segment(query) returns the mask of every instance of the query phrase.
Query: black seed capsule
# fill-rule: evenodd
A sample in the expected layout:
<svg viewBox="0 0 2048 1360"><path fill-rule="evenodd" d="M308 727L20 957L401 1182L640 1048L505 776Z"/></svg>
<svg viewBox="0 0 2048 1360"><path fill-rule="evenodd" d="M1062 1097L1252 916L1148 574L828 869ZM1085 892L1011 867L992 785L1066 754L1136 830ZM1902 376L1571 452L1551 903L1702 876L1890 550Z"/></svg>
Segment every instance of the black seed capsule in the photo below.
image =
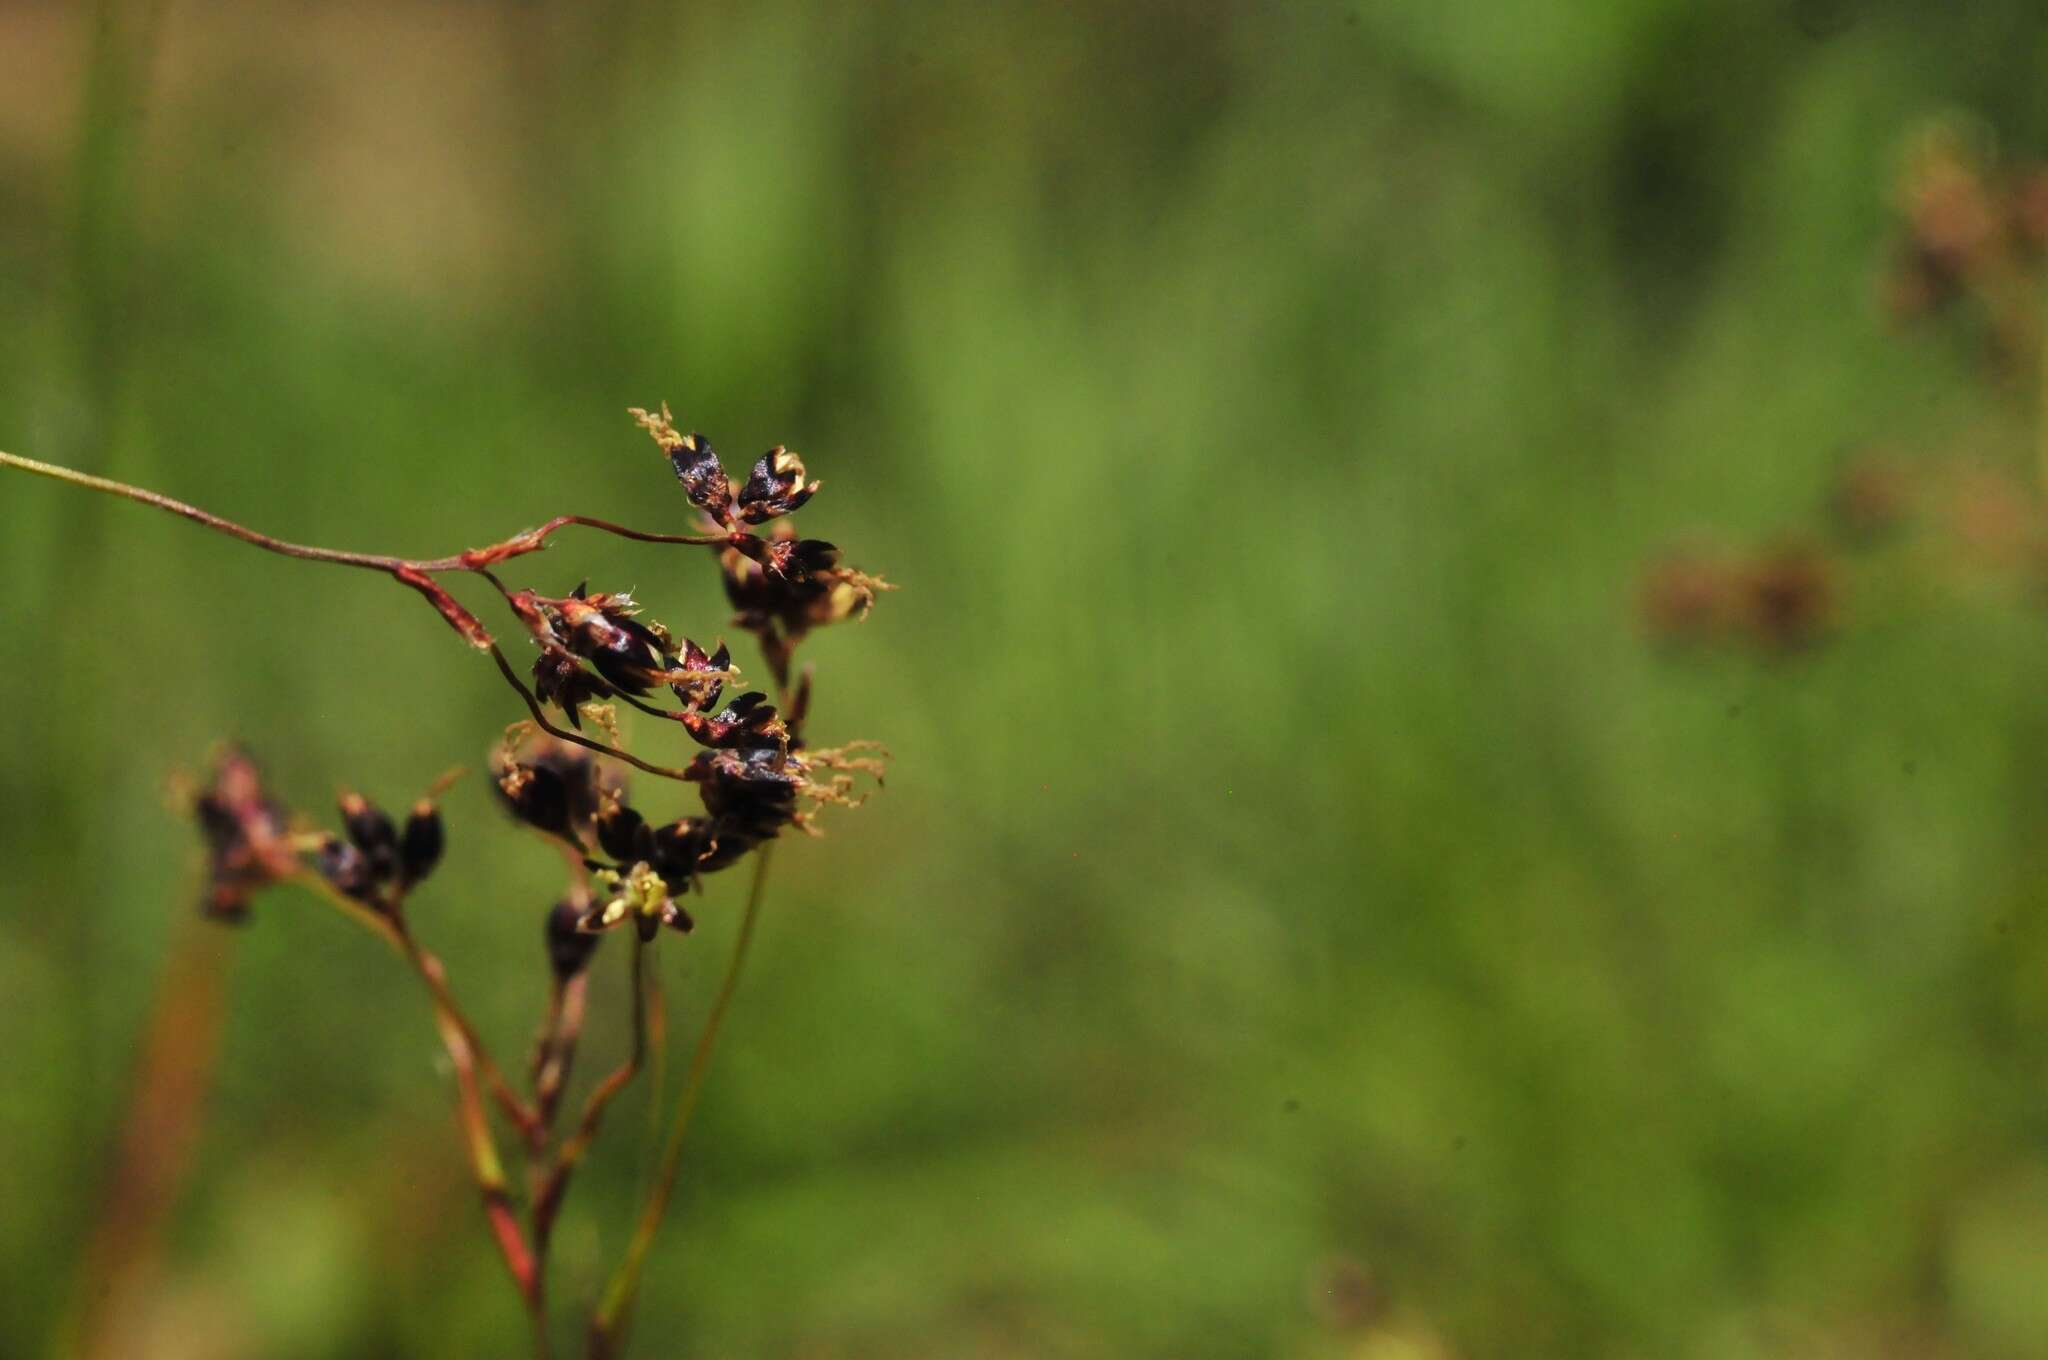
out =
<svg viewBox="0 0 2048 1360"><path fill-rule="evenodd" d="M500 788L510 809L517 818L535 828L553 835L566 836L570 835L570 795L568 786L556 771L544 765L517 766L500 780Z"/></svg>
<svg viewBox="0 0 2048 1360"><path fill-rule="evenodd" d="M408 887L421 881L435 868L444 850L445 840L443 825L437 808L424 798L413 807L401 832L398 849L400 881Z"/></svg>
<svg viewBox="0 0 2048 1360"><path fill-rule="evenodd" d="M570 898L557 903L548 916L545 925L545 940L550 963L557 979L565 982L584 970L602 938L597 934L584 932L579 925L586 905Z"/></svg>
<svg viewBox="0 0 2048 1360"><path fill-rule="evenodd" d="M398 861L397 831L390 816L358 794L352 792L341 795L339 806L348 839L367 861L371 875L378 881L386 881L396 872Z"/></svg>
<svg viewBox="0 0 2048 1360"><path fill-rule="evenodd" d="M606 808L595 820L598 842L608 856L625 864L646 857L644 818L633 808L621 803Z"/></svg>
<svg viewBox="0 0 2048 1360"><path fill-rule="evenodd" d="M326 881L344 895L359 901L373 901L376 894L376 879L368 858L357 846L329 836L321 845L316 856L316 868Z"/></svg>

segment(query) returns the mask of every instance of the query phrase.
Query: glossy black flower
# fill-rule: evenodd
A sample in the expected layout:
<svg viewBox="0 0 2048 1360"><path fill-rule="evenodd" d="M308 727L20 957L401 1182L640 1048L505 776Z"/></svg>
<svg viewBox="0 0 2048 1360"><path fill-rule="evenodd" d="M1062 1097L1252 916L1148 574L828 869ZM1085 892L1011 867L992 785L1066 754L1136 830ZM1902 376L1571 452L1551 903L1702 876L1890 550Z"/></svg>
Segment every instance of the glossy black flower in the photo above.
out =
<svg viewBox="0 0 2048 1360"><path fill-rule="evenodd" d="M730 519L732 495L729 480L711 444L700 434L690 433L665 446L665 450L686 497L699 509L721 520Z"/></svg>
<svg viewBox="0 0 2048 1360"><path fill-rule="evenodd" d="M605 680L622 691L639 697L666 680L669 673L677 669L667 636L633 617L639 611L629 595L591 594L581 584L569 598L546 602L557 619L566 649L590 660Z"/></svg>
<svg viewBox="0 0 2048 1360"><path fill-rule="evenodd" d="M437 865L445 848L445 831L438 809L430 799L420 799L412 808L399 836L398 851L400 885L408 889L425 879Z"/></svg>
<svg viewBox="0 0 2048 1360"><path fill-rule="evenodd" d="M398 832L395 824L385 812L357 793L345 792L340 796L339 805L344 830L351 845L360 852L372 876L378 881L387 881L396 876L398 861Z"/></svg>
<svg viewBox="0 0 2048 1360"><path fill-rule="evenodd" d="M805 482L806 471L801 457L782 446L777 446L757 461L737 496L737 511L740 518L750 524L759 524L798 509L814 495L821 485L818 481Z"/></svg>
<svg viewBox="0 0 2048 1360"><path fill-rule="evenodd" d="M495 788L508 811L520 822L579 847L588 837L596 815L619 788L616 774L600 765L589 750L550 737L531 736L516 744L502 745L493 752L491 766Z"/></svg>
<svg viewBox="0 0 2048 1360"><path fill-rule="evenodd" d="M658 415L635 407L629 411L655 441L669 461L687 499L719 525L729 527L736 523L730 482L711 444L699 433L682 434L675 428L672 414L664 403Z"/></svg>
<svg viewBox="0 0 2048 1360"><path fill-rule="evenodd" d="M380 879L368 856L356 844L329 835L321 842L314 856L315 869L327 883L344 896L367 904L380 905Z"/></svg>
<svg viewBox="0 0 2048 1360"><path fill-rule="evenodd" d="M720 559L725 593L738 612L734 624L758 635L776 629L794 639L814 628L866 615L878 591L889 588L885 582L842 564L839 550L827 541L794 538L794 531L785 520L766 537L749 537L722 551Z"/></svg>
<svg viewBox="0 0 2048 1360"><path fill-rule="evenodd" d="M800 753L768 749L716 750L699 754L685 770L686 777L700 785L701 798L713 824L714 837L724 846L739 845L743 850L777 835L796 818L799 794L807 784L808 769Z"/></svg>
<svg viewBox="0 0 2048 1360"><path fill-rule="evenodd" d="M679 719L691 736L704 746L725 749L764 747L784 749L789 741L789 732L765 693L751 691L738 696L725 709L714 715L685 711Z"/></svg>
<svg viewBox="0 0 2048 1360"><path fill-rule="evenodd" d="M636 859L646 858L649 832L645 820L638 811L622 802L616 800L600 810L595 820L595 830L599 847L616 862L629 863Z"/></svg>
<svg viewBox="0 0 2048 1360"><path fill-rule="evenodd" d="M543 646L533 668L534 687L537 697L558 707L572 727L581 729L581 706L586 702L611 698L615 692L611 684L585 667L579 659L558 643L548 643Z"/></svg>

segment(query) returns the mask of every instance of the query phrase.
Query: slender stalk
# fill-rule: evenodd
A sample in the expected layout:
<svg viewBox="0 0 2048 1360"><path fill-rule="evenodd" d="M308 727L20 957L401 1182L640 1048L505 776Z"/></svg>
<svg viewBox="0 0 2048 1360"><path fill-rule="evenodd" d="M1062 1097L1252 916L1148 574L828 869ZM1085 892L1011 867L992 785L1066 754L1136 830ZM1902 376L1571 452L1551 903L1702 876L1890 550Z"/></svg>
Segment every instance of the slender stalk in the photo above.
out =
<svg viewBox="0 0 2048 1360"><path fill-rule="evenodd" d="M0 451L0 464L87 489L125 498L166 511L271 552L306 560L392 572L405 565L421 571L454 570L462 566L457 558L416 561L390 556L347 552L293 543L273 537L171 497L127 483Z"/></svg>
<svg viewBox="0 0 2048 1360"><path fill-rule="evenodd" d="M432 578L453 571L485 576L502 595L509 592L489 568L506 560L544 549L550 536L564 527L586 527L638 542L690 545L722 545L733 541L730 534L680 535L643 532L590 516L563 515L493 545L450 556L420 559L337 550L281 540L159 492L0 450L0 466L152 506L270 552L301 560L379 571L423 595L468 644L491 654L502 676L520 696L536 724L551 735L611 757L658 777L681 780L684 771L659 765L551 722L534 691L522 680L484 624Z"/></svg>
<svg viewBox="0 0 2048 1360"><path fill-rule="evenodd" d="M544 1297L537 1262L519 1222L489 1120L478 1070L486 1064L495 1071L448 991L439 960L419 947L399 921L341 894L318 875L307 871L299 877L321 897L382 939L410 961L428 985L436 1026L455 1073L463 1143L494 1240L534 1328L537 1354L544 1357L549 1353Z"/></svg>
<svg viewBox="0 0 2048 1360"><path fill-rule="evenodd" d="M438 558L418 559L346 551L293 543L260 532L162 493L62 466L0 451L0 465L162 509L270 552L300 559L394 573L404 568L424 574L473 570L542 549L550 536L563 527L584 526L634 541L667 544L718 545L730 542L730 535L669 535L639 531L589 516L561 515L536 528L486 548Z"/></svg>
<svg viewBox="0 0 2048 1360"><path fill-rule="evenodd" d="M488 648L505 679L522 696L533 722L549 735L621 761L658 777L679 780L687 778L683 770L650 763L621 749L585 736L571 729L561 727L548 719L536 695L520 678L500 648L493 644Z"/></svg>
<svg viewBox="0 0 2048 1360"><path fill-rule="evenodd" d="M595 1360L604 1360L617 1354L624 1341L647 1258L677 1182L687 1133L709 1070L711 1059L753 939L763 900L773 842L758 851L755 873L729 961L691 1059L655 1181L620 1264L609 1281L591 1323L589 1355Z"/></svg>
<svg viewBox="0 0 2048 1360"><path fill-rule="evenodd" d="M549 1015L542 1039L535 1052L531 1078L541 1135L551 1128L571 1072L587 1006L587 975L580 973L552 987Z"/></svg>
<svg viewBox="0 0 2048 1360"><path fill-rule="evenodd" d="M474 1027L456 1002L447 984L445 967L437 956L421 947L402 922L393 929L397 946L426 985L438 1010L446 1013L476 1057L476 1064L483 1081L510 1121L526 1136L538 1123L538 1113L519 1097L478 1037Z"/></svg>
<svg viewBox="0 0 2048 1360"><path fill-rule="evenodd" d="M556 1157L554 1167L533 1200L532 1215L536 1250L542 1261L571 1175L596 1137L606 1108L640 1071L648 1051L649 973L647 943L636 934L630 964L632 971L632 1039L628 1058L609 1074L589 1096L573 1133L565 1139Z"/></svg>

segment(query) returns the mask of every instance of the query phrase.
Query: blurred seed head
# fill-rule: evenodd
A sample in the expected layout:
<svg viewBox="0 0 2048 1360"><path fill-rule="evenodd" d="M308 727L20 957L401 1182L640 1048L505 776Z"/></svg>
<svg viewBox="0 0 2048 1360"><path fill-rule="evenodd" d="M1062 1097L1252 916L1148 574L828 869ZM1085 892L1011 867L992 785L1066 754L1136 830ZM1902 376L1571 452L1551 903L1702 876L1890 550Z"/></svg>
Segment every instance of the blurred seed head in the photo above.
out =
<svg viewBox="0 0 2048 1360"><path fill-rule="evenodd" d="M1893 537L1903 525L1911 507L1914 487L1907 471L1899 461L1880 452L1864 452L1842 462L1828 497L1828 514L1838 536L1850 546L1869 547Z"/></svg>
<svg viewBox="0 0 2048 1360"><path fill-rule="evenodd" d="M600 943L599 935L581 930L580 922L591 907L588 895L575 895L559 901L547 915L544 925L544 939L550 966L557 980L565 982L583 971Z"/></svg>
<svg viewBox="0 0 2048 1360"><path fill-rule="evenodd" d="M1737 613L1737 581L1733 569L1723 559L1696 551L1674 551L1654 563L1646 573L1639 589L1639 614L1646 632L1660 645L1677 648L1695 647L1725 638Z"/></svg>
<svg viewBox="0 0 2048 1360"><path fill-rule="evenodd" d="M303 869L289 835L284 810L266 793L258 766L245 752L233 746L224 748L216 758L209 783L194 795L192 806L208 851L207 882L201 909L209 916L232 924L246 920L250 900L257 891L298 874Z"/></svg>
<svg viewBox="0 0 2048 1360"><path fill-rule="evenodd" d="M1364 1332L1386 1317L1387 1303L1384 1288L1375 1274L1363 1263L1351 1257L1335 1257L1320 1263L1311 1282L1311 1301L1317 1312L1332 1330L1345 1333Z"/></svg>
<svg viewBox="0 0 2048 1360"><path fill-rule="evenodd" d="M380 877L366 854L354 843L328 835L321 842L314 856L315 869L326 882L342 895L369 905L381 906Z"/></svg>
<svg viewBox="0 0 2048 1360"><path fill-rule="evenodd" d="M339 808L345 833L352 846L360 852L372 875L380 882L395 878L398 862L398 832L395 824L387 814L357 793L346 791L339 798Z"/></svg>
<svg viewBox="0 0 2048 1360"><path fill-rule="evenodd" d="M1767 547L1744 559L1695 551L1669 554L1649 568L1640 589L1639 611L1645 630L1655 642L1673 649L1693 649L1732 642L1745 643L1768 655L1782 655L1805 649L1821 639L1837 617L1839 591L1835 563L1822 552L1800 543Z"/></svg>
<svg viewBox="0 0 2048 1360"><path fill-rule="evenodd" d="M430 799L420 799L412 808L400 834L398 847L399 879L402 886L408 889L427 878L438 864L445 848L445 831L438 808Z"/></svg>
<svg viewBox="0 0 2048 1360"><path fill-rule="evenodd" d="M1975 467L1960 476L1954 484L1949 520L1954 537L1966 556L1977 563L2001 570L2025 569L2038 559L2043 545L2041 506L2038 497L2014 476L1997 468Z"/></svg>
<svg viewBox="0 0 2048 1360"><path fill-rule="evenodd" d="M589 750L534 731L529 724L519 724L492 753L490 767L500 801L517 821L579 848L589 839L596 816L606 802L622 793L624 780L615 770L601 764Z"/></svg>
<svg viewBox="0 0 2048 1360"><path fill-rule="evenodd" d="M1827 556L1805 545L1790 544L1766 550L1743 569L1739 598L1742 622L1749 637L1764 651L1781 654L1806 649L1818 641L1834 622L1838 602L1835 567Z"/></svg>

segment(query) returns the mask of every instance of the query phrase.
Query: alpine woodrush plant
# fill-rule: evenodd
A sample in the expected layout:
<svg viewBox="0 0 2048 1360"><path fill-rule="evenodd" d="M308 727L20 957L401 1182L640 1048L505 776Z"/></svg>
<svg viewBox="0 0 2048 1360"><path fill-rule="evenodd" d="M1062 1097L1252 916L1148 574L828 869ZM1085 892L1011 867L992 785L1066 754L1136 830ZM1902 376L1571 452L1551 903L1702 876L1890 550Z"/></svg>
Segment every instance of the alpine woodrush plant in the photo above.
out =
<svg viewBox="0 0 2048 1360"><path fill-rule="evenodd" d="M667 409L631 412L667 459L698 522L695 533L648 533L586 516L562 515L496 543L433 559L398 558L289 543L147 489L0 451L0 465L154 506L275 554L382 573L423 597L467 645L488 655L528 713L510 726L489 759L495 793L511 817L561 848L570 881L537 916L547 996L538 1038L518 1082L497 1062L456 999L444 965L415 935L411 899L442 863L446 837L435 787L397 818L358 792L340 795L338 834L312 829L271 797L251 756L226 747L191 805L208 853L202 912L228 925L247 921L256 897L278 884L305 886L387 944L423 983L454 1078L463 1144L492 1238L530 1319L537 1353L549 1353L548 1245L575 1172L599 1134L607 1107L649 1066L665 1032L650 951L663 933L688 934L695 922L684 901L706 876L752 860L752 880L729 959L705 1016L645 1198L622 1255L586 1319L587 1354L606 1358L622 1349L650 1249L677 1181L685 1138L757 924L772 844L789 828L810 833L819 807L857 804L856 779L882 776L883 752L871 742L816 748L804 736L814 676L795 656L812 629L864 617L887 582L846 565L834 544L798 537L789 516L819 491L797 454L777 446L735 484L703 435L679 433ZM712 548L739 628L755 637L773 692L742 690L728 647L678 636L646 616L631 595L579 586L559 597L507 585L498 573L575 526L640 542ZM630 1051L565 1120L564 1107L584 1021L588 971L604 938L630 926ZM491 630L439 581L461 573L489 582L536 653L524 677ZM692 759L671 765L626 750L619 735L618 704L675 725ZM658 822L631 801L628 771L696 786L702 811ZM526 1162L523 1186L508 1176L501 1134L508 1134Z"/></svg>

